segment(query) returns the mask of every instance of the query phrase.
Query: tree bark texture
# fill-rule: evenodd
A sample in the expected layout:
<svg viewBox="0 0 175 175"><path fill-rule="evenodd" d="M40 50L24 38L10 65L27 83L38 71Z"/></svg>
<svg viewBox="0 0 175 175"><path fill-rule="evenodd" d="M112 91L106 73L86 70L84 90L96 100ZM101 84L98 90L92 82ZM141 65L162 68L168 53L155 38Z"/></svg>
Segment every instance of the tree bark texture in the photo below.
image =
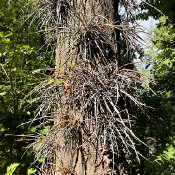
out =
<svg viewBox="0 0 175 175"><path fill-rule="evenodd" d="M69 0L65 1L56 1L59 3L60 23L57 42L56 57L56 73L66 75L66 72L71 72L73 68L79 69L83 66L93 71L101 72L107 65L114 64L118 67L121 66L120 46L120 30L116 28L107 26L120 25L119 6L119 0ZM77 104L81 105L81 101L71 106L66 105L69 98L69 82L65 82L64 85L67 90L67 94L60 96L61 101L58 105L55 111L66 116L68 121L72 115L76 120L77 126L76 130L73 130L74 134L74 138L70 141L64 133L62 136L58 135L55 145L55 175L68 174L82 175L105 174L124 174L123 168L125 165L126 160L122 145L119 144L119 148L120 156L113 156L109 148L111 144L110 142L102 143L100 139L106 139L97 137L93 128L94 123L88 124L84 122L87 115L89 119L94 115L94 112L90 110L89 114L81 115L82 114ZM108 67L107 68L109 78L113 72L112 68ZM89 133L84 133L83 127L89 127ZM104 109L99 109L101 113L105 112L105 108L101 107ZM86 134L92 135L86 140ZM121 101L119 106L123 106L123 101ZM115 165L114 167L112 164L112 158ZM60 119L58 119L55 124L57 124ZM91 109L90 104L87 104Z"/></svg>

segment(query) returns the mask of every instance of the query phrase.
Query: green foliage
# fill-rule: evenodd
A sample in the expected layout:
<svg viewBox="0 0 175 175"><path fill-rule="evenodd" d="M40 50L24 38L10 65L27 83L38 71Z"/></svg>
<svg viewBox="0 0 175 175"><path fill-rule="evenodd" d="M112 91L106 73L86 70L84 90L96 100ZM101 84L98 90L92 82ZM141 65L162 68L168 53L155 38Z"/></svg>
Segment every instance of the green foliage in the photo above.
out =
<svg viewBox="0 0 175 175"><path fill-rule="evenodd" d="M11 165L7 167L7 175L13 175L14 172L19 165L19 163L15 163L11 164Z"/></svg>
<svg viewBox="0 0 175 175"><path fill-rule="evenodd" d="M175 15L174 11L175 7L175 1L171 0L147 0L145 1L149 4L147 4L143 2L142 5L143 3L142 7L142 10L144 10L141 16L143 20L144 19L148 19L149 16L151 16L155 19L159 19L163 14L167 17L168 17L170 21L175 22Z"/></svg>
<svg viewBox="0 0 175 175"><path fill-rule="evenodd" d="M29 106L30 101L23 100L26 94L30 92L32 88L43 78L46 76L41 72L36 72L33 70L39 69L43 69L48 68L51 64L49 57L50 57L50 51L46 52L46 48L44 46L43 48L44 38L41 32L39 34L37 25L34 22L29 28L29 23L27 19L27 15L31 12L32 6L32 1L22 0L1 0L0 3L0 124L0 171L3 175L6 170L6 166L14 162L25 162L24 171L33 159L31 155L26 158L25 155L21 160L24 150L24 148L27 143L22 137L20 142L15 142L15 140L20 138L15 138L14 135L23 135L28 133L26 132L30 132L27 125L18 126L22 123L24 123L32 119L34 114L33 114L36 107L35 105ZM34 102L35 96L34 98L32 102ZM22 174L23 170L20 170Z"/></svg>
<svg viewBox="0 0 175 175"><path fill-rule="evenodd" d="M15 163L11 164L11 165L7 167L6 175L13 175L14 173L17 174L19 173L15 173L15 172L17 168L17 166L18 168L20 164L18 163ZM35 173L36 171L36 169L30 168L31 169L27 169L27 175L30 175Z"/></svg>
<svg viewBox="0 0 175 175"><path fill-rule="evenodd" d="M155 54L151 54L150 57L152 57L153 60L155 64L154 64L152 72L155 76L158 81L158 83L163 85L161 89L161 93L164 93L164 96L168 98L174 97L175 93L174 87L175 85L174 81L175 75L175 31L174 26L172 23L168 23L167 25L167 21L164 16L160 18L159 27L153 32L155 33L155 37L151 40L154 44L151 49L155 51Z"/></svg>
<svg viewBox="0 0 175 175"><path fill-rule="evenodd" d="M36 171L36 169L31 168L27 170L27 175L30 175L35 173Z"/></svg>
<svg viewBox="0 0 175 175"><path fill-rule="evenodd" d="M50 126L45 126L43 129L39 130L39 133L42 135L46 135L50 129Z"/></svg>
<svg viewBox="0 0 175 175"><path fill-rule="evenodd" d="M175 103L174 99L175 95L175 81L174 83L175 77L175 32L174 25L168 21L164 16L159 19L158 29L157 27L154 32L156 37L152 41L154 44L152 49L156 51L154 55L152 55L153 60L155 63L153 67L152 73L153 73L157 81L157 86L154 87L158 93L160 101L157 107L157 114L164 122L161 126L166 138L166 139L158 141L162 145L157 150L157 156L154 161L159 164L156 167L157 172L164 174L175 174L175 162L174 164L175 158L175 146L174 142L175 134ZM158 112L163 111L160 113Z"/></svg>
<svg viewBox="0 0 175 175"><path fill-rule="evenodd" d="M140 151L149 161L142 159L140 165L133 161L130 166L131 170L130 171L132 175L137 174L156 175L175 174L175 123L175 103L174 99L175 95L175 46L175 29L173 24L169 22L165 17L161 17L157 28L153 30L154 36L151 40L152 46L148 52L148 56L154 63L150 71L151 74L155 77L156 83L155 85L152 85L152 89L156 92L156 95L147 92L142 95L143 99L155 109L150 109L148 113L149 117L144 115L136 121L135 132L150 148L139 147Z"/></svg>

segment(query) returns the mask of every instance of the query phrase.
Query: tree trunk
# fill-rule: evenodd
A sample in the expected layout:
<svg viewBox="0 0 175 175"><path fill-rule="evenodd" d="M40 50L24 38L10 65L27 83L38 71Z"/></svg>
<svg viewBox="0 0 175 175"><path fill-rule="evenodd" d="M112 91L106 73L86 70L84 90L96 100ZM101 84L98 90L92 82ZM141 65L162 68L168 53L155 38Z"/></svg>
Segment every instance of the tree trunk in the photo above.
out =
<svg viewBox="0 0 175 175"><path fill-rule="evenodd" d="M56 54L56 71L60 74L65 74L72 71L73 68L77 68L83 65L91 70L100 72L106 65L113 63L121 67L120 44L120 30L112 27L107 31L105 27L104 30L109 37L109 41L105 41L102 33L98 29L98 24L103 31L103 27L107 23L111 25L120 25L120 18L118 9L119 7L119 0L71 0L64 3L63 1L61 5L62 12L65 16L61 15L60 17L62 20L61 27L65 27L58 35ZM59 135L55 145L56 160L55 173L56 175L67 174L83 175L104 174L124 174L123 168L125 165L126 160L122 145L120 149L120 156L113 157L113 153L108 149L111 143L106 143L103 146L97 138L93 143L93 147L89 142L85 142L83 136L84 132L80 126L87 127L84 122L84 116L81 116L81 112L75 107L70 108L65 105L58 104L58 109L55 110L62 113L66 113L73 116L80 116L77 121L80 125L75 132L77 132L77 136L74 141L66 145L67 141L65 136L60 137ZM66 102L69 98L69 94L65 94L62 98L62 104L66 104ZM99 37L103 41L95 44L95 40ZM79 40L82 36L84 43L80 46ZM95 34L91 33L93 28L98 30ZM93 131L93 126L89 126L89 131ZM115 166L112 165L112 158L115 162ZM123 106L123 101L121 101L120 106ZM109 42L113 46L109 48ZM108 76L112 73L111 69ZM77 35L77 38L71 35ZM104 49L100 51L100 47ZM69 28L69 31L65 28ZM92 113L89 115L93 115L93 111Z"/></svg>

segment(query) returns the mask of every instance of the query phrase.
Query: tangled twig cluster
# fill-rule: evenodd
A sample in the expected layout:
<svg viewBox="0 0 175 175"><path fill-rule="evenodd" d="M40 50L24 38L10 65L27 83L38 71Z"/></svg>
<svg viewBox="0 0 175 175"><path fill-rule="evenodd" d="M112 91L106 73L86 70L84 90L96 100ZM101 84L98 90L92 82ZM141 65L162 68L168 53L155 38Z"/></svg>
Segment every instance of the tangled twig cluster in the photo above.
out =
<svg viewBox="0 0 175 175"><path fill-rule="evenodd" d="M112 59L114 62L115 53L120 51L117 48L121 41L118 40L116 33L116 31L120 31L120 35L122 36L125 43L125 55L123 55L124 58L129 60L131 56L131 50L135 49L134 50L140 54L144 56L143 52L140 48L139 43L143 44L143 40L138 33L145 33L145 30L135 21L129 24L122 24L119 16L116 22L114 19L115 13L117 12L114 7L116 1L100 0L94 0L90 1L80 0L46 0L40 1L36 0L37 7L29 16L33 16L33 20L39 20L40 31L45 33L46 39L46 43L53 48L57 50L58 54L64 55L64 59L61 65L68 61L72 62L77 65L77 59L83 58L83 62L86 63L86 62L90 63L94 61L94 52L98 52L100 57L101 58L97 60L106 59L108 60L102 63L109 64L109 59ZM120 3L126 8L119 10L125 12L123 16L127 15L129 19L135 20L135 12L138 11L139 13L139 6L135 0L130 1L124 0Z"/></svg>
<svg viewBox="0 0 175 175"><path fill-rule="evenodd" d="M130 154L131 149L134 150L138 160L140 154L136 149L135 144L138 142L142 142L135 135L132 130L132 124L135 117L131 114L130 109L135 106L142 110L146 105L139 100L139 96L144 82L142 79L142 75L135 71L127 69L122 69L120 70L116 69L116 65L107 65L113 72L109 74L105 70L99 73L90 69L84 68L73 69L68 72L60 73L56 72L54 76L43 82L35 89L35 93L39 94L41 103L36 112L36 116L35 120L39 120L42 125L48 125L50 121L51 127L46 135L37 137L35 142L30 145L36 147L35 154L36 152L36 160L44 156L43 168L45 167L46 161L54 161L49 159L49 154L55 154L55 149L59 150L56 155L62 159L62 155L65 149L78 151L81 147L84 150L85 160L89 155L87 147L96 151L96 153L102 162L106 148L114 154L111 160L115 160L114 156L120 156L121 152L121 148L124 149L127 154ZM51 113L49 120L46 116ZM114 166L117 163L113 162ZM75 155L71 157L73 159Z"/></svg>

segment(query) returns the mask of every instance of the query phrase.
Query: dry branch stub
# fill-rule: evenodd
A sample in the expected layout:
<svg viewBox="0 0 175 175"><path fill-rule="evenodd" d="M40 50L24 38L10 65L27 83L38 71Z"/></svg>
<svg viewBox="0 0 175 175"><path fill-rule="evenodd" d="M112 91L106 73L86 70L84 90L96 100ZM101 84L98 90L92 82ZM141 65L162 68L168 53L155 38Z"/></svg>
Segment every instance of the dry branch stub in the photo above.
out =
<svg viewBox="0 0 175 175"><path fill-rule="evenodd" d="M67 0L63 1L59 0L44 0L39 2L39 5L33 13L34 18L40 18L41 30L45 32L47 43L51 44L56 43L55 73L35 88L33 92L37 93L41 104L36 111L36 116L34 120L40 120L41 125L47 125L51 126L47 134L40 136L36 136L36 140L31 146L35 146L36 161L41 158L44 160L40 164L40 173L53 174L85 174L89 175L96 174L125 174L125 168L127 163L126 157L134 151L138 160L140 155L135 146L138 143L143 143L135 135L132 130L132 125L134 118L131 108L138 108L142 113L146 105L138 99L141 91L145 85L142 76L139 72L125 68L122 61L130 63L133 50L143 53L138 44L143 40L139 37L138 32L142 32L142 28L134 26L125 25L121 24L119 13L119 1L115 0ZM133 19L134 13L134 9L139 10L138 6L135 1L122 0L120 5L124 5L129 17Z"/></svg>

